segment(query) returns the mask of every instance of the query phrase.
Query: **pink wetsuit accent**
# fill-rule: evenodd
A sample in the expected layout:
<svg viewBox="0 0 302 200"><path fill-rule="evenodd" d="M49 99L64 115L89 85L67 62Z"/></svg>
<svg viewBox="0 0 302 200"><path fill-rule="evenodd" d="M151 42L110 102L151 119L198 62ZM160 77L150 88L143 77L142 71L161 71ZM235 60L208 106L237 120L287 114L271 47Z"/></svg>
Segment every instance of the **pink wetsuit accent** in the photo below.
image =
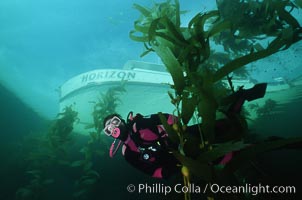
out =
<svg viewBox="0 0 302 200"><path fill-rule="evenodd" d="M152 176L152 177L157 178L163 178L162 175L162 168L157 168L154 172Z"/></svg>
<svg viewBox="0 0 302 200"><path fill-rule="evenodd" d="M229 152L231 153L227 153L220 162L219 164L225 165L226 164L233 158L233 152Z"/></svg>
<svg viewBox="0 0 302 200"><path fill-rule="evenodd" d="M169 115L167 122L170 126L171 125L173 124L177 121L175 116L171 115Z"/></svg>
<svg viewBox="0 0 302 200"><path fill-rule="evenodd" d="M134 123L132 127L134 132L137 132L136 123Z"/></svg>
<svg viewBox="0 0 302 200"><path fill-rule="evenodd" d="M149 129L143 129L139 131L140 133L140 137L145 140L148 141L153 141L158 139L158 136Z"/></svg>
<svg viewBox="0 0 302 200"><path fill-rule="evenodd" d="M124 143L125 144L127 144L123 146L129 145L127 146L129 147L131 151L138 152L139 152L139 150L135 143L134 142L130 137L129 135L127 139ZM126 149L126 148L125 146L124 153Z"/></svg>

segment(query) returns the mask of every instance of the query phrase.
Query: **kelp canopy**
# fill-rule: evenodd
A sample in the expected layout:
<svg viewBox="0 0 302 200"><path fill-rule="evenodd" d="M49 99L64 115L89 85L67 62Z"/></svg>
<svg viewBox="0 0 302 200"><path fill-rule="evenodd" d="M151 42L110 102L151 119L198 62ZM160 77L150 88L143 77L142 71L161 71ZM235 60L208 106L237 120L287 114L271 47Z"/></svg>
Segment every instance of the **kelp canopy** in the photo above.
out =
<svg viewBox="0 0 302 200"><path fill-rule="evenodd" d="M134 29L130 33L130 38L135 41L143 42L146 49L142 56L150 52L154 52L160 57L166 68L173 78L175 94L169 94L181 120L177 124L178 128L174 130L166 125L167 130L171 139L178 140L182 144L186 126L195 112L202 119L200 148L203 153L203 157L196 161L182 156L177 152L173 153L186 165L189 166L191 171L207 180L212 179L211 175L200 174L200 171L209 172L206 163L232 150L243 148L242 143L231 143L227 141L213 150L212 146L215 139L214 128L216 117L216 111L220 108L222 98L226 97L232 91L221 85L221 80L227 77L231 86L231 80L229 74L254 61L261 59L288 48L293 44L301 40L302 36L302 29L298 22L291 14L293 9L298 9L294 3L288 0L252 0L248 1L236 0L231 1L225 0L216 0L218 10L197 13L186 26L182 26L180 6L178 0L161 3L155 4L153 8L146 8L135 3L133 7L141 13L140 18L134 22ZM281 146L290 141L276 143L258 149L265 151ZM224 52L214 51L217 45L223 46ZM260 151L256 151L247 154L251 156ZM297 139L289 142L296 142L302 139ZM243 135L235 140L242 139Z"/></svg>

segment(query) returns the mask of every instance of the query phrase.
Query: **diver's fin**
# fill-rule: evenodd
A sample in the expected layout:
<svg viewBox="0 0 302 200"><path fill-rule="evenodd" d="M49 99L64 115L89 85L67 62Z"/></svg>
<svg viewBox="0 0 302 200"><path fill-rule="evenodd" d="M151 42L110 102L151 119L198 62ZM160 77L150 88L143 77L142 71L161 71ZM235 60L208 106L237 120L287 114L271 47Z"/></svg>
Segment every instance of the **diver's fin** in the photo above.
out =
<svg viewBox="0 0 302 200"><path fill-rule="evenodd" d="M224 106L228 104L228 103L232 103L231 104L227 112L228 113L239 113L241 110L241 108L245 100L250 101L260 98L264 97L266 91L267 85L267 83L261 83L253 86L252 88L248 89L241 89L244 87L241 87L238 91L227 97L221 100L221 105Z"/></svg>
<svg viewBox="0 0 302 200"><path fill-rule="evenodd" d="M257 84L252 88L245 90L245 88L242 92L242 95L245 100L250 101L260 98L264 97L266 91L267 85L267 83L259 83L261 84Z"/></svg>

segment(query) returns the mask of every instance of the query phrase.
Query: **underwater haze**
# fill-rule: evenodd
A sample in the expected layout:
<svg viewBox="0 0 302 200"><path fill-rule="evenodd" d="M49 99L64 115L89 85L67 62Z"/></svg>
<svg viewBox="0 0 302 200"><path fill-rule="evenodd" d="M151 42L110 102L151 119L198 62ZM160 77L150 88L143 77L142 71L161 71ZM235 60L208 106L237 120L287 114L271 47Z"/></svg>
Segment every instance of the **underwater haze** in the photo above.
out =
<svg viewBox="0 0 302 200"><path fill-rule="evenodd" d="M64 2L57 0L25 0L1 0L0 5L0 22L1 26L0 37L0 83L11 90L44 117L53 118L58 111L58 107L59 87L66 81L74 76L94 69L109 68L122 68L125 62L129 60L140 60L159 63L158 57L153 53L141 58L139 56L143 50L143 45L129 40L129 31L133 29L133 23L140 14L133 7L133 2L147 6L151 5L153 1L120 1L116 0L112 1L82 0ZM253 78L261 80L271 79L281 76L292 79L301 73L301 57L297 56L302 52L301 44L299 43L280 57L275 55L265 60L266 72L257 69L259 64L255 64ZM198 12L215 8L215 1L200 0L196 1L185 1L180 1L181 10L191 11L182 16L182 21L184 25ZM296 15L298 20L302 21L301 10Z"/></svg>
<svg viewBox="0 0 302 200"><path fill-rule="evenodd" d="M133 7L133 3L145 5L151 5L152 1L144 1L96 0L81 0L71 1L49 0L13 0L1 0L0 5L0 83L11 90L27 104L34 108L41 115L48 118L53 118L58 111L59 87L66 81L74 76L94 69L109 68L122 68L125 62L129 60L142 60L139 56L144 49L141 45L129 39L129 32L133 27L133 22L140 15ZM201 1L184 1L181 9L194 11L208 8L207 4ZM155 54L143 58L144 61L159 62Z"/></svg>
<svg viewBox="0 0 302 200"><path fill-rule="evenodd" d="M152 52L143 57L139 57L145 50L144 45L130 39L129 32L134 29L134 22L140 17L140 12L134 8L133 3L151 8L155 3L166 2L157 0L8 0L0 0L0 160L0 200L45 200L60 199L64 200L131 199L184 199L183 193L170 195L129 193L126 188L130 184L138 185L142 183L172 185L183 181L182 176L173 177L170 181L153 179L130 166L119 151L114 159L109 158L108 153L112 141L103 134L97 135L88 130L86 135L72 132L72 125L79 121L77 113L68 109L58 115L60 111L60 87L68 80L82 73L99 69L122 69L126 61L133 60L160 64L164 64L158 55ZM253 119L246 117L252 125L250 140L261 141L266 137L275 136L284 138L301 137L302 85L302 41L300 40L285 50L249 64L243 69L244 79L254 83L265 82L272 86L285 83L289 88L280 92L271 92L262 102L272 103L266 107L256 103L247 106ZM244 168L242 173L256 179L255 183L268 177L273 177L271 184L291 184L298 187L300 194L302 189L301 184L302 167L301 146L300 149L279 150L260 156L257 161L253 162L252 171L248 168ZM184 27L197 13L217 9L216 3L223 0L179 0L181 10L187 11L181 17L181 22ZM292 14L302 26L301 0L292 0L301 7L293 10ZM60 119L67 117L63 135L57 135ZM202 195L192 194L192 200L201 199L214 200ZM164 102L155 102L154 105L164 106L170 99ZM247 195L245 199L255 200L257 197ZM143 90L139 92L143 98L148 91ZM290 195L282 197L292 199L301 199ZM123 102L119 96L113 101ZM163 95L159 94L157 98L163 100ZM268 98L281 100L280 102L272 101ZM212 44L216 49L223 48ZM269 43L266 39L263 44ZM133 101L129 98L126 102Z"/></svg>

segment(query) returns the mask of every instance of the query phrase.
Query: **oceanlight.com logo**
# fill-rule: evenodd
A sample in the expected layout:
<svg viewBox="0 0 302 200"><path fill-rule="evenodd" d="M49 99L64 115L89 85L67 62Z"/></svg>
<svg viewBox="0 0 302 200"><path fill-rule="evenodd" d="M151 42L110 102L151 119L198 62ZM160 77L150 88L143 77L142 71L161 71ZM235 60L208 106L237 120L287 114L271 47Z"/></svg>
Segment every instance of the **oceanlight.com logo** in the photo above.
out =
<svg viewBox="0 0 302 200"><path fill-rule="evenodd" d="M296 190L295 186L278 186L262 185L260 182L258 185L244 184L246 185L238 186L224 186L216 184L210 184L212 185L206 184L205 192L209 189L206 187L209 187L210 192L214 193L229 194L250 194L254 196L261 194L295 194Z"/></svg>
<svg viewBox="0 0 302 200"><path fill-rule="evenodd" d="M228 186L216 184L207 184L203 186L192 184L187 185L178 184L171 186L159 183L153 184L143 183L145 184L139 184L136 186L130 183L127 187L127 191L131 193L136 192L140 194L162 194L167 195L173 192L177 193L181 193L204 194L209 192L215 194L219 193L222 194L250 194L254 196L261 194L295 194L296 190L295 186L275 186L263 185L260 183L256 185L247 184L239 186Z"/></svg>

